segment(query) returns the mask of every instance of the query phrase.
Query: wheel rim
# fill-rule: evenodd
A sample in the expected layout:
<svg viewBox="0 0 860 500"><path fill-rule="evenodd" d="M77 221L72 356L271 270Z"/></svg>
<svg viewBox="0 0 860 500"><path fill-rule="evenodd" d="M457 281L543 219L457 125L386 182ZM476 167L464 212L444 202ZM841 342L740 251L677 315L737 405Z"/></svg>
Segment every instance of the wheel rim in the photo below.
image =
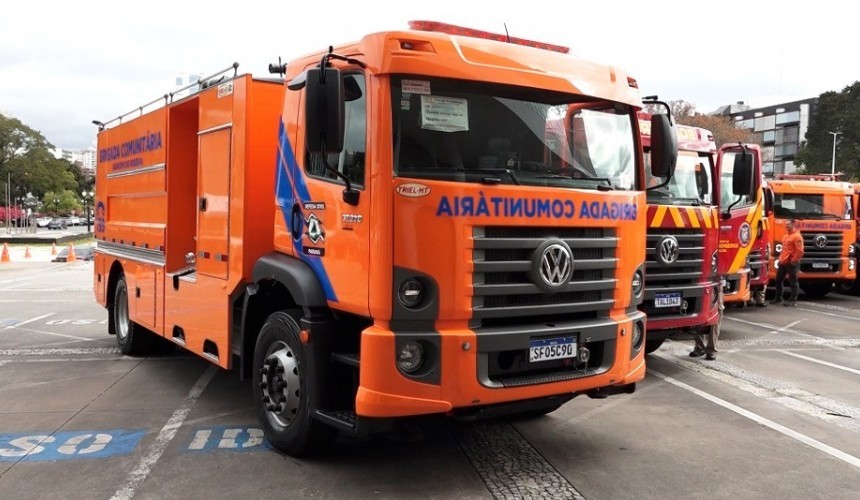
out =
<svg viewBox="0 0 860 500"><path fill-rule="evenodd" d="M269 348L261 371L262 379L260 386L262 393L262 400L270 420L282 427L287 427L296 419L300 401L300 378L295 352L285 342L276 342Z"/></svg>
<svg viewBox="0 0 860 500"><path fill-rule="evenodd" d="M129 318L127 294L125 287L120 287L117 291L115 299L116 307L116 315L115 319L117 335L122 342L127 338L129 331Z"/></svg>

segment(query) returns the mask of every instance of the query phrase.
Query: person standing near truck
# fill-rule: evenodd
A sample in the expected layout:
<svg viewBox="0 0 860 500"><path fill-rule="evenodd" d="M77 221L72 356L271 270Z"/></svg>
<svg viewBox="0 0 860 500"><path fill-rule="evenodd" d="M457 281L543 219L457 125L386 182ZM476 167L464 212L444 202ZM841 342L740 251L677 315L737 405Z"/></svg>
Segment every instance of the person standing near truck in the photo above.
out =
<svg viewBox="0 0 860 500"><path fill-rule="evenodd" d="M778 267L776 279L776 294L772 304L783 303L783 287L784 281L788 276L791 292L790 299L783 304L786 306L795 306L798 294L798 269L801 257L803 256L804 250L803 238L800 232L795 229L795 219L790 219L786 224L786 233L782 239L782 249L778 258Z"/></svg>

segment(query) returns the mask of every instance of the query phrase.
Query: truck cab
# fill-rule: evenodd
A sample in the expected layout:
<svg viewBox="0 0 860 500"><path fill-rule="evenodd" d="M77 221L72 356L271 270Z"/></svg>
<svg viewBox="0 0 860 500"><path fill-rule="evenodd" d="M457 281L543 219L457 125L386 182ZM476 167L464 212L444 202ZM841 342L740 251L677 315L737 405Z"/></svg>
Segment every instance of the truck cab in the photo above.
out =
<svg viewBox="0 0 860 500"><path fill-rule="evenodd" d="M768 185L774 194L773 214L771 218L773 233L773 249L770 276L774 280L778 266L778 256L782 249L782 239L785 234L785 221L794 218L796 228L802 235L804 242L804 252L798 272L798 281L801 289L807 297L814 298L822 297L832 290L834 284L850 285L856 277L856 232L854 186L850 183L839 181L836 175L816 175L782 174L769 181Z"/></svg>
<svg viewBox="0 0 860 500"><path fill-rule="evenodd" d="M648 315L646 354L658 349L665 339L675 332L709 328L719 320L718 289L719 284L717 247L719 228L718 212L719 192L717 169L714 160L716 148L711 132L702 128L676 125L678 159L673 177L669 178L649 177L647 192L648 224L645 297L640 309ZM646 166L650 159L651 140L650 133L650 115L640 114L640 129Z"/></svg>

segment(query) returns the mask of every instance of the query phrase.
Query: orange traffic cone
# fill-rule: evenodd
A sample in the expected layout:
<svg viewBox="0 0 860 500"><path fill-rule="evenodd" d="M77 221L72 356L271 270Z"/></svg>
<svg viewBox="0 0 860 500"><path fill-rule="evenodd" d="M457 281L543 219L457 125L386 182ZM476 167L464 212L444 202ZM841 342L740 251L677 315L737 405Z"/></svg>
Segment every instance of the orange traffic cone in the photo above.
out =
<svg viewBox="0 0 860 500"><path fill-rule="evenodd" d="M9 256L8 243L3 243L2 255L0 255L0 263L12 262L11 261L10 256Z"/></svg>
<svg viewBox="0 0 860 500"><path fill-rule="evenodd" d="M52 246L51 255L57 256L57 250L55 242L52 242Z"/></svg>
<svg viewBox="0 0 860 500"><path fill-rule="evenodd" d="M69 243L69 249L67 258L66 262L75 262L76 258L73 244Z"/></svg>
<svg viewBox="0 0 860 500"><path fill-rule="evenodd" d="M32 256L29 247L29 245L27 245L25 251L25 253L24 258L28 259L33 257Z"/></svg>

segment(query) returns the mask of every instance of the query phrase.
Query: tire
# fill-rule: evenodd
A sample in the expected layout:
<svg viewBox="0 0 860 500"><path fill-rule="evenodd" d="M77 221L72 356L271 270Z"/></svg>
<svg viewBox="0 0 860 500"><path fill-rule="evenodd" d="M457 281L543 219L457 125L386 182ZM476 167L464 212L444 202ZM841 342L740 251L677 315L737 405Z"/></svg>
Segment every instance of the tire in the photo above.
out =
<svg viewBox="0 0 860 500"><path fill-rule="evenodd" d="M826 296L833 288L833 282L818 282L814 281L800 284L800 288L808 299L817 299Z"/></svg>
<svg viewBox="0 0 860 500"><path fill-rule="evenodd" d="M311 404L313 398L308 389L310 379L316 376L307 360L309 356L299 338L300 329L295 319L285 312L279 311L270 315L260 330L254 352L253 388L259 421L266 437L272 446L285 454L296 457L305 456L318 451L336 436L337 430L311 417L315 409Z"/></svg>
<svg viewBox="0 0 860 500"><path fill-rule="evenodd" d="M152 351L155 339L154 334L130 320L128 300L128 288L124 276L120 276L115 288L112 312L116 329L116 336L117 344L121 352L126 355L139 356L148 354Z"/></svg>
<svg viewBox="0 0 860 500"><path fill-rule="evenodd" d="M650 340L646 339L645 346L645 353L649 355L661 347L665 340L665 338L662 339L658 339Z"/></svg>

